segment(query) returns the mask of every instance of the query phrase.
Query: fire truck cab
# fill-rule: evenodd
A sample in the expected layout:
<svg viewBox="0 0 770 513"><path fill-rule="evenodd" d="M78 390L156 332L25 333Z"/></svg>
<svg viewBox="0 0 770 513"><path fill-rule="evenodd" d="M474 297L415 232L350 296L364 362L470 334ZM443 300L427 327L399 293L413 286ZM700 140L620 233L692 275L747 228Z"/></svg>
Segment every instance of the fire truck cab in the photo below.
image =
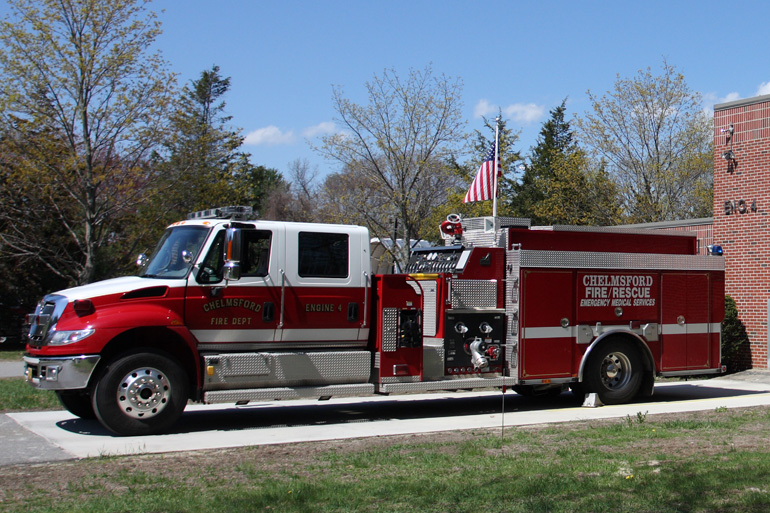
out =
<svg viewBox="0 0 770 513"><path fill-rule="evenodd" d="M560 392L568 386L579 396L594 391L604 403L626 402L653 392L654 377L720 373L720 327L724 306L724 265L721 257L698 255L695 236L566 227L531 228L528 220L499 218L460 219L455 216L442 225L446 245L414 250L405 274L371 274L370 236L364 227L254 220L243 206L199 212L168 227L151 256L139 258L141 273L48 294L28 318L30 329L25 359L27 380L35 387L55 390L64 406L77 417L96 418L111 431L125 436L163 432L176 422L189 400L209 404L317 397L510 386L523 395Z"/></svg>

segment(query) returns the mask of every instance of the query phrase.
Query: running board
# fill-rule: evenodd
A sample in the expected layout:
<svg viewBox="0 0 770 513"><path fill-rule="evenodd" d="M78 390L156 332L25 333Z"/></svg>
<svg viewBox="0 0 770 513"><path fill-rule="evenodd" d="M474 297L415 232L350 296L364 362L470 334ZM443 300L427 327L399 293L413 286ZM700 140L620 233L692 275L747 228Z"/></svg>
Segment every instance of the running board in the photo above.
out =
<svg viewBox="0 0 770 513"><path fill-rule="evenodd" d="M253 401L268 401L290 399L301 399L316 398L323 399L335 396L355 396L375 393L374 384L341 384L336 385L293 387L260 388L252 389L209 391L204 393L203 404L232 403L241 403Z"/></svg>
<svg viewBox="0 0 770 513"><path fill-rule="evenodd" d="M384 383L379 385L379 393L393 393L416 392L444 390L456 390L476 388L497 387L502 387L506 385L515 385L517 381L509 377L501 377L482 378L471 378L421 382L410 382Z"/></svg>

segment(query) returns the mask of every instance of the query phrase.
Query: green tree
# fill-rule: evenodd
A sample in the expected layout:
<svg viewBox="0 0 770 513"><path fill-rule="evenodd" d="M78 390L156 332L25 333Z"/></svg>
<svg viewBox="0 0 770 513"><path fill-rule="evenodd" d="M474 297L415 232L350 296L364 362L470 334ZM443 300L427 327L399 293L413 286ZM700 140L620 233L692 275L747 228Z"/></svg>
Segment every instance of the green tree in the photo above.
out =
<svg viewBox="0 0 770 513"><path fill-rule="evenodd" d="M59 212L66 216L74 217L77 213L65 190L55 186L53 178L49 173L42 173L28 166L30 159L23 156L33 151L38 151L36 160L49 162L48 165L54 166L59 155L65 151L66 143L52 131L40 127L21 126L0 133L0 273L4 277L0 282L0 336L20 342L19 312L29 313L43 294L65 287L76 279L76 275L69 273L68 259L79 254L75 239L61 229ZM22 120L17 120L17 125L30 125ZM51 205L58 209L52 213Z"/></svg>
<svg viewBox="0 0 770 513"><path fill-rule="evenodd" d="M225 113L226 104L223 97L231 88L230 78L221 76L219 67L215 65L209 70L204 70L197 79L185 86L173 110L168 136L164 141L165 150L160 167L163 171L163 177L156 200L155 211L160 213L160 218L168 222L183 218L187 213L219 206L239 204L251 205L259 213L269 192L283 180L277 171L250 163L250 155L242 150L243 137L240 130L232 127L230 123L232 118Z"/></svg>
<svg viewBox="0 0 770 513"><path fill-rule="evenodd" d="M521 179L514 187L516 200L514 211L518 216L531 218L534 224L552 224L552 219L540 217L535 211L545 198L545 192L541 187L555 178L554 171L555 163L565 164L566 156L577 150L573 132L569 122L565 120L566 98L560 105L552 110L550 119L543 124L536 145L532 150L528 163L524 164L524 171Z"/></svg>
<svg viewBox="0 0 770 513"><path fill-rule="evenodd" d="M334 88L333 105L345 133L325 137L318 152L341 164L346 175L353 175L348 185L361 188L351 191L342 198L351 201L347 212L358 212L361 216L351 221L365 223L374 236L384 238L393 237L395 231L404 240L420 239L424 234L426 218L434 208L445 201L449 190L456 186L457 178L447 164L464 137L461 113L461 81L443 76L435 76L429 66L420 71L412 70L404 81L395 71L386 71L366 84L368 105L359 105L344 97L342 88ZM408 248L394 252L394 259L402 265L408 259ZM361 197L367 197L367 205L359 205Z"/></svg>
<svg viewBox="0 0 770 513"><path fill-rule="evenodd" d="M641 71L633 78L617 78L614 90L600 97L588 92L593 109L578 121L583 141L597 158L606 161L607 170L619 187L625 214L629 222L648 222L707 216L712 214L711 191L713 174L712 121L701 108L701 97L687 86L683 75L664 60L661 75L655 76L651 70Z"/></svg>
<svg viewBox="0 0 770 513"><path fill-rule="evenodd" d="M45 180L30 176L22 177L30 198L35 198L35 207L46 212L47 218L43 224L28 223L27 229L11 237L5 230L1 239L3 258L31 258L72 283L86 283L98 278L98 268L114 269L114 264L124 256L110 249L118 234L123 219L145 201L145 191L155 176L146 159L157 143L174 81L159 53L149 52L161 29L154 13L145 9L146 2L135 0L116 0L108 2L93 0L9 0L11 15L0 24L0 76L0 116L7 136L17 142L13 154L18 161L12 172L45 175ZM53 224L57 237L46 239L44 234ZM43 260L51 252L56 256Z"/></svg>
<svg viewBox="0 0 770 513"><path fill-rule="evenodd" d="M620 217L620 206L616 200L617 194L616 185L603 170L593 170L584 152L576 148L568 153L554 153L549 159L549 173L537 176L532 189L542 194L541 200L531 206L532 217L534 224L556 225L554 224L601 226L618 224Z"/></svg>
<svg viewBox="0 0 770 513"><path fill-rule="evenodd" d="M595 169L583 150L579 148L570 122L565 120L566 99L550 112L551 117L544 123L520 181L516 184L514 210L517 216L530 218L535 225L569 224L574 225L599 225L618 224L620 216L616 187L602 168Z"/></svg>
<svg viewBox="0 0 770 513"><path fill-rule="evenodd" d="M735 300L730 296L725 296L725 313L724 318L721 324L721 343L722 365L726 366L729 373L737 372L751 368L751 352L749 339L746 330L745 326L739 318L738 310Z"/></svg>
<svg viewBox="0 0 770 513"><path fill-rule="evenodd" d="M242 141L240 133L229 126L231 117L224 114L225 104L222 97L230 89L230 78L225 78L220 75L218 66L214 66L209 70L204 70L198 79L185 85L171 115L168 136L164 142L166 149L162 165L163 177L158 198L161 211L165 210L166 222L182 218L189 212L236 203L232 195L233 187L237 174L243 170L240 166L249 164L242 152L238 151Z"/></svg>
<svg viewBox="0 0 770 513"><path fill-rule="evenodd" d="M289 164L289 182L282 177L269 188L263 200L265 206L262 217L266 219L299 222L317 222L327 220L333 217L330 213L325 213L325 209L321 202L319 187L315 182L318 175L317 170L311 168L307 159L296 159Z"/></svg>
<svg viewBox="0 0 770 513"><path fill-rule="evenodd" d="M236 187L240 193L239 195L245 199L241 202L251 206L260 217L265 218L265 214L271 197L286 185L286 181L280 172L275 169L266 167L261 165L250 165L244 167L237 178Z"/></svg>

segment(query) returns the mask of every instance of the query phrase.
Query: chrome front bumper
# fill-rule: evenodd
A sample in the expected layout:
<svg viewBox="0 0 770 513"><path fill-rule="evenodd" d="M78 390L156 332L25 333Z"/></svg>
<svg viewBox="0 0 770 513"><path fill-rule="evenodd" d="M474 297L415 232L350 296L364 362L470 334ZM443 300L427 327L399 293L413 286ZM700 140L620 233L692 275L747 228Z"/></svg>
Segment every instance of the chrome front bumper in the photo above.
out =
<svg viewBox="0 0 770 513"><path fill-rule="evenodd" d="M86 388L93 372L100 359L100 355L80 355L82 356L40 358L29 356L24 356L26 381L38 389L58 390L82 389Z"/></svg>

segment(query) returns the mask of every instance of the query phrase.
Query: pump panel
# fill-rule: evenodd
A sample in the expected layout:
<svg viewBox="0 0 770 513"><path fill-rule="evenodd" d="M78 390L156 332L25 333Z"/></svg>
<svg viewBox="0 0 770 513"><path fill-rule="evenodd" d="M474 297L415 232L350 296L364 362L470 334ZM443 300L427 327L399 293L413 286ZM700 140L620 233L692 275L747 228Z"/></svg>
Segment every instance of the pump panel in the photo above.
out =
<svg viewBox="0 0 770 513"><path fill-rule="evenodd" d="M504 311L495 309L490 311L468 310L448 310L446 314L445 335L445 375L449 376L466 375L471 375L483 373L499 373L503 371L505 337L504 330Z"/></svg>

